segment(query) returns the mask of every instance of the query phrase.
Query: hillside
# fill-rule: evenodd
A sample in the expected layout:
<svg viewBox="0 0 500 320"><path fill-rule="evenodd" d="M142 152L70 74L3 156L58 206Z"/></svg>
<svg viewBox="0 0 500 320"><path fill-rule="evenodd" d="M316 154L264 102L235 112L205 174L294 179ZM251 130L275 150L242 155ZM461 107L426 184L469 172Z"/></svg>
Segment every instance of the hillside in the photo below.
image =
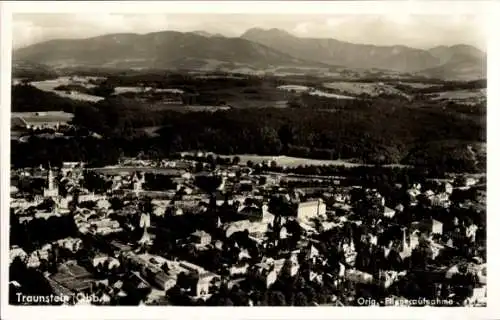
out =
<svg viewBox="0 0 500 320"><path fill-rule="evenodd" d="M54 78L58 76L57 72L45 65L37 63L22 60L14 59L12 62L12 78L29 78L33 80L42 80Z"/></svg>
<svg viewBox="0 0 500 320"><path fill-rule="evenodd" d="M445 59L443 64L433 68L422 70L419 74L430 77L448 80L469 80L482 79L486 78L487 68L486 61L486 57L479 57L467 54L459 53L455 53Z"/></svg>
<svg viewBox="0 0 500 320"><path fill-rule="evenodd" d="M87 67L146 68L178 68L179 64L184 68L194 65L200 67L207 65L215 69L222 63L232 63L242 66L268 67L273 66L320 66L321 64L300 59L256 43L240 38L208 37L192 33L183 33L170 31L142 34L112 34L87 39L55 40L40 43L16 50L13 55L16 59L45 64L54 67L68 67L83 66ZM186 63L194 60L195 63Z"/></svg>
<svg viewBox="0 0 500 320"><path fill-rule="evenodd" d="M446 46L440 46L434 47L428 50L430 54L439 59L441 64L447 63L451 60L456 56L467 56L472 58L481 59L486 59L486 53L473 46L460 44L462 45Z"/></svg>
<svg viewBox="0 0 500 320"><path fill-rule="evenodd" d="M292 68L329 68L336 66L355 69L389 70L448 80L473 80L486 77L486 54L475 47L466 45L441 46L426 50L417 49L404 46L380 46L349 43L331 39L300 38L279 29L266 30L254 28L248 30L240 38L230 38L199 31L184 33L172 31L157 32L142 35L130 33L105 35L86 39L63 39L47 41L16 50L13 55L14 59L23 63L14 64L14 70L26 72L33 68L40 69L81 67L86 68L129 69L163 69L232 70Z"/></svg>
<svg viewBox="0 0 500 320"><path fill-rule="evenodd" d="M319 61L334 65L340 65L355 68L373 68L393 70L404 72L411 72L428 68L435 66L439 63L439 59L433 56L428 51L401 46L380 46L348 43L332 39L300 38L278 29L273 29L267 30L254 28L247 31L241 36L242 38L262 44L283 52L288 52L300 58L307 58L310 60Z"/></svg>

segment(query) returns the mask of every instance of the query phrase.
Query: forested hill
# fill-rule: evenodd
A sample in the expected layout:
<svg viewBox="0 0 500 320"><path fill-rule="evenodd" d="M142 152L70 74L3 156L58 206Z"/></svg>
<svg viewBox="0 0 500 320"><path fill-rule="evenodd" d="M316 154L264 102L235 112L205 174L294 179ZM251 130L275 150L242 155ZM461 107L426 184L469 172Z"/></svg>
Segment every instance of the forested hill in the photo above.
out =
<svg viewBox="0 0 500 320"><path fill-rule="evenodd" d="M78 67L76 66L111 68L153 68L170 69L181 68L191 69L208 68L215 69L222 66L245 66L258 67L279 66L304 66L327 67L323 63L307 61L242 38L208 37L193 33L185 33L173 31L164 31L145 34L111 34L85 39L60 39L52 40L17 49L13 54L16 59L45 64L52 67Z"/></svg>
<svg viewBox="0 0 500 320"><path fill-rule="evenodd" d="M252 153L272 155L287 155L326 159L357 159L370 163L407 163L428 166L447 166L454 170L470 170L486 161L480 153L480 143L486 141L485 115L460 113L455 110L437 107L429 108L412 104L404 105L391 99L378 99L366 104L332 112L308 109L275 109L271 108L239 109L209 113L204 112L182 113L170 111L151 111L125 98L110 98L94 105L76 102L45 93L25 95L25 91L37 91L29 86L13 90L13 106L30 103L26 99L36 99L36 105L53 106L59 110L75 111L75 124L102 134L106 139L83 143L73 155L75 140L34 141L23 144L14 143L12 150L13 161L27 162L41 159L58 163L58 157L82 158L89 162L88 157L103 157L102 150L106 150L107 161L111 162L122 153L135 156L141 151L153 157L165 156L174 151L205 150L224 154L241 153ZM159 127L158 135L150 136L146 134L143 127ZM472 148L475 155L463 152ZM85 150L86 146L93 150Z"/></svg>

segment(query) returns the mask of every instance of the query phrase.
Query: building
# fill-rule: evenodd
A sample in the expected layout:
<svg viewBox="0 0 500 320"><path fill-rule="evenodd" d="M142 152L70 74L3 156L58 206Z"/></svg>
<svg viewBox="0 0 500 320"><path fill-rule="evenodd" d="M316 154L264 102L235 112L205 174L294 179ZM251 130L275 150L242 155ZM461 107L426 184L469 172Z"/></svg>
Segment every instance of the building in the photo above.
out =
<svg viewBox="0 0 500 320"><path fill-rule="evenodd" d="M92 277L91 273L81 266L76 263L76 261L69 261L59 266L57 273L47 277L51 286L56 294L69 294L73 296L79 293L85 293L90 294L93 286L96 280Z"/></svg>
<svg viewBox="0 0 500 320"><path fill-rule="evenodd" d="M318 217L322 216L326 216L326 204L320 199L316 200L304 202L298 204L296 216L298 220L307 220Z"/></svg>
<svg viewBox="0 0 500 320"><path fill-rule="evenodd" d="M384 207L384 211L383 213L384 217L389 218L393 218L395 216L396 212L396 211L388 207Z"/></svg>
<svg viewBox="0 0 500 320"><path fill-rule="evenodd" d="M206 232L201 230L197 230L191 234L191 240L195 245L204 246L210 244L211 240L211 235Z"/></svg>
<svg viewBox="0 0 500 320"><path fill-rule="evenodd" d="M399 280L399 278L406 275L406 272L403 272L399 273L395 271L380 271L379 274L379 278L377 279L377 283L382 287L386 289L393 285L395 282Z"/></svg>
<svg viewBox="0 0 500 320"><path fill-rule="evenodd" d="M195 280L192 287L190 291L192 296L197 297L205 297L210 294L211 294L213 289L220 284L220 276L208 271L201 267L186 261L180 261L175 264L172 264L172 266L181 272L194 276ZM171 264L168 265L171 266Z"/></svg>
<svg viewBox="0 0 500 320"><path fill-rule="evenodd" d="M443 223L439 221L434 219L430 219L430 220L423 221L420 223L420 227L422 231L427 232L431 234L442 234L443 232Z"/></svg>
<svg viewBox="0 0 500 320"><path fill-rule="evenodd" d="M262 262L255 265L256 270L260 277L264 282L268 288L275 283L285 263L285 259L275 260L271 258L264 258Z"/></svg>
<svg viewBox="0 0 500 320"><path fill-rule="evenodd" d="M147 213L142 213L140 218L140 222L139 224L141 228L145 229L149 228L151 224L150 215Z"/></svg>
<svg viewBox="0 0 500 320"><path fill-rule="evenodd" d="M56 242L58 246L59 246L68 250L74 253L75 253L80 250L83 246L83 242L81 239L77 238L71 238L67 238L61 239Z"/></svg>
<svg viewBox="0 0 500 320"><path fill-rule="evenodd" d="M476 234L478 229L477 225L473 224L470 224L470 225L466 227L465 232L466 237L472 242L475 242L476 240Z"/></svg>
<svg viewBox="0 0 500 320"><path fill-rule="evenodd" d="M47 180L48 184L48 187L43 190L43 194L45 198L57 198L59 195L59 191L58 187L54 184L54 177L53 173L51 169L49 169L48 174Z"/></svg>
<svg viewBox="0 0 500 320"><path fill-rule="evenodd" d="M247 263L241 263L241 262L234 265L232 265L229 271L231 276L234 276L243 275L247 273L249 268L249 264Z"/></svg>
<svg viewBox="0 0 500 320"><path fill-rule="evenodd" d="M349 266L353 266L355 262L357 256L357 252L356 252L354 243L352 239L351 239L349 243L344 243L342 246L343 251L345 259L345 261Z"/></svg>
<svg viewBox="0 0 500 320"><path fill-rule="evenodd" d="M430 196L431 205L437 207L441 207L446 208L450 207L451 203L451 202L449 199L449 195L450 194L442 192L444 193L439 193L431 197Z"/></svg>
<svg viewBox="0 0 500 320"><path fill-rule="evenodd" d="M177 279L175 276L166 273L162 271L160 271L155 273L152 282L158 287L164 291L166 291L170 289L176 285Z"/></svg>
<svg viewBox="0 0 500 320"><path fill-rule="evenodd" d="M350 281L357 283L368 284L372 284L374 280L372 275L368 273L364 272L354 269L349 269L345 271L345 278Z"/></svg>
<svg viewBox="0 0 500 320"><path fill-rule="evenodd" d="M21 248L17 246L12 246L9 252L10 263L12 263L16 258L20 258L24 262L27 257L27 253Z"/></svg>

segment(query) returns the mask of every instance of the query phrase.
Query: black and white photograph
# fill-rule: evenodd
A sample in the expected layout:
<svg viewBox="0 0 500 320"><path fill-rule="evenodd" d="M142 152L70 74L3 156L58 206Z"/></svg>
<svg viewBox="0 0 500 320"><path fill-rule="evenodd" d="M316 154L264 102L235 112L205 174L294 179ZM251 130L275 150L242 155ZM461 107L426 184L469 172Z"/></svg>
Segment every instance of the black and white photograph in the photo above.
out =
<svg viewBox="0 0 500 320"><path fill-rule="evenodd" d="M329 11L305 13L248 12L171 12L164 10L145 12L121 12L117 1L113 10L77 12L14 12L9 19L11 48L9 55L8 83L9 105L1 105L9 137L2 138L2 204L2 249L9 253L2 263L9 284L1 299L16 307L69 306L138 307L146 312L150 306L207 307L402 307L492 308L496 302L488 298L487 253L487 69L488 35L484 15L479 9L466 12L441 11L352 13Z"/></svg>

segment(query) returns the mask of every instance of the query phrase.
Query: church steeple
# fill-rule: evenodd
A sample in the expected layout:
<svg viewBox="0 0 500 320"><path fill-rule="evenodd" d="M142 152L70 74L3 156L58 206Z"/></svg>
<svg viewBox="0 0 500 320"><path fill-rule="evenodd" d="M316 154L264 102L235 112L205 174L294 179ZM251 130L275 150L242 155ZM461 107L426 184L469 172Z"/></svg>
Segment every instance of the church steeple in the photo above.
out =
<svg viewBox="0 0 500 320"><path fill-rule="evenodd" d="M48 179L48 188L49 190L53 190L54 188L54 176L51 168L49 164Z"/></svg>
<svg viewBox="0 0 500 320"><path fill-rule="evenodd" d="M59 195L59 191L58 188L54 182L55 178L51 167L49 162L49 166L47 180L47 187L48 188L44 189L44 197L56 197Z"/></svg>

